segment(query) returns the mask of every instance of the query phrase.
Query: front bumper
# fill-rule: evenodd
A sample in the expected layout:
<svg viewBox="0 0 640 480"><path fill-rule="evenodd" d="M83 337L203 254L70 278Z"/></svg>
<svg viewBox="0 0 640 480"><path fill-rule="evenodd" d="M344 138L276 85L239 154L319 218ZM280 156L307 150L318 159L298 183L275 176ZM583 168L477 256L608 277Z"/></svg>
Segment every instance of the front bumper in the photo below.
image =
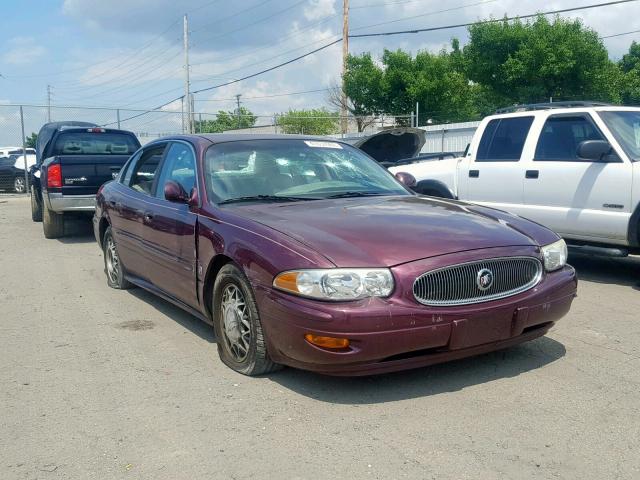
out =
<svg viewBox="0 0 640 480"><path fill-rule="evenodd" d="M356 302L338 303L320 302L297 297L271 289L257 289L256 294L270 354L274 361L290 366L332 375L368 375L419 367L448 361L508 347L542 336L562 317L567 313L576 294L577 281L574 269L568 266L558 271L545 274L544 279L533 289L505 299L459 307L428 307L393 296L388 299L372 298ZM306 333L334 337L348 338L351 346L341 351L324 349L310 344L303 338Z"/></svg>
<svg viewBox="0 0 640 480"><path fill-rule="evenodd" d="M67 212L93 212L95 209L95 195L63 195L62 193L54 192L48 192L42 197L44 197L47 207L51 210L58 213Z"/></svg>

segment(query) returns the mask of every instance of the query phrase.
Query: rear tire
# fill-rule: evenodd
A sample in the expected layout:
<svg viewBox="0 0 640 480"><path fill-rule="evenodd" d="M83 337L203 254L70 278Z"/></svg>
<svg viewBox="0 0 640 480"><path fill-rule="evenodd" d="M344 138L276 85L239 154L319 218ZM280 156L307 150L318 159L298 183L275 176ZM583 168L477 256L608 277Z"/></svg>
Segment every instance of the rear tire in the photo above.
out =
<svg viewBox="0 0 640 480"><path fill-rule="evenodd" d="M32 186L30 195L31 205L31 215L33 222L42 222L43 220L42 204L38 199L38 195L33 186Z"/></svg>
<svg viewBox="0 0 640 480"><path fill-rule="evenodd" d="M125 277L125 273L126 271L120 259L117 249L115 241L113 237L111 227L107 227L102 241L105 268L105 272L107 279L107 283L109 287L122 290L131 288L133 286Z"/></svg>
<svg viewBox="0 0 640 480"><path fill-rule="evenodd" d="M253 291L245 275L239 268L232 264L223 266L216 278L214 285L212 313L219 355L222 361L232 369L245 375L252 376L264 374L283 368L271 360L267 351L266 344Z"/></svg>
<svg viewBox="0 0 640 480"><path fill-rule="evenodd" d="M51 210L47 206L43 206L43 229L45 238L52 239L58 238L64 235L64 214L59 214Z"/></svg>

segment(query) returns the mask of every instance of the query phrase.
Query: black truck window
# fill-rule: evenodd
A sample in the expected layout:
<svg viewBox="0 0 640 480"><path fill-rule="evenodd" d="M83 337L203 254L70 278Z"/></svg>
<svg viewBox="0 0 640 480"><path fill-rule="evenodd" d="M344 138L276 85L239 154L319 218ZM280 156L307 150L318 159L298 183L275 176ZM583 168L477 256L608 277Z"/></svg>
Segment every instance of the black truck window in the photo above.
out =
<svg viewBox="0 0 640 480"><path fill-rule="evenodd" d="M121 133L63 132L57 137L53 150L52 155L129 155L135 152L138 148L136 141L131 135Z"/></svg>

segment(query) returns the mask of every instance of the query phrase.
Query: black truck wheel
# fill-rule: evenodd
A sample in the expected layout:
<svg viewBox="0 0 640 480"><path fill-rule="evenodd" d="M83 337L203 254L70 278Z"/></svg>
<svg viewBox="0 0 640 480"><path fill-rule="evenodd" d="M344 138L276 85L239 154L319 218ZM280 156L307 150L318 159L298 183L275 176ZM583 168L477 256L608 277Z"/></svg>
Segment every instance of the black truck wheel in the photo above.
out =
<svg viewBox="0 0 640 480"><path fill-rule="evenodd" d="M41 201L38 199L38 195L32 186L30 195L31 207L31 217L34 222L42 222L43 217Z"/></svg>
<svg viewBox="0 0 640 480"><path fill-rule="evenodd" d="M52 239L58 238L64 236L64 215L51 211L47 206L43 206L43 229L45 238Z"/></svg>

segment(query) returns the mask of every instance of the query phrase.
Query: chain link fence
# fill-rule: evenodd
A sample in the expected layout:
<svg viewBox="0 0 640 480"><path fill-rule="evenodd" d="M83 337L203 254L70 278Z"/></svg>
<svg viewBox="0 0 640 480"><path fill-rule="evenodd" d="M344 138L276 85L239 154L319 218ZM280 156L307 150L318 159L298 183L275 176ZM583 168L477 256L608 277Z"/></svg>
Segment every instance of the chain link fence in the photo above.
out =
<svg viewBox="0 0 640 480"><path fill-rule="evenodd" d="M15 151L31 146L27 140L39 131L43 124L52 121L63 121L70 120L91 122L101 126L128 130L133 132L143 144L168 135L184 133L189 130L188 119L182 110L141 110L99 107L55 106L28 104L0 104L0 192L28 192L28 186L23 183L19 189L19 176L25 177L24 160L22 156L16 158ZM414 115L380 115L373 117L348 117L348 134L354 133L358 135L373 133L382 129L398 126L410 126L414 124ZM278 115L257 115L255 119L255 123L252 127L226 130L241 133L293 133L290 128L284 128ZM206 133L207 125L218 118L218 113L196 112L191 117L191 130L195 133ZM335 132L340 130L340 116L330 117L305 117L309 119L332 119L335 123ZM295 133L310 134L315 132L305 130L306 126L301 126ZM242 125L241 118L238 116L238 125ZM15 153L7 158L10 151Z"/></svg>

